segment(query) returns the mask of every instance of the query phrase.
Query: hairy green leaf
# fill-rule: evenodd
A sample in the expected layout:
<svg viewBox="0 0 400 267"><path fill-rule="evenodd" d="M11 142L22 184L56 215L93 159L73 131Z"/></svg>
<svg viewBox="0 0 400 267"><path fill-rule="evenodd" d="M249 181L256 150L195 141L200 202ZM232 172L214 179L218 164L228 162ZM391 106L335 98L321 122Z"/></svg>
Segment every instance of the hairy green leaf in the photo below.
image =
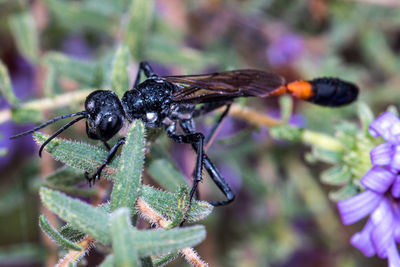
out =
<svg viewBox="0 0 400 267"><path fill-rule="evenodd" d="M66 249L78 250L78 251L82 250L81 247L62 236L54 227L52 227L47 219L43 214L39 218L39 225L42 230L46 233L49 238L58 244Z"/></svg>
<svg viewBox="0 0 400 267"><path fill-rule="evenodd" d="M161 256L157 258L153 261L155 267L156 266L162 266L172 261L178 257L178 252L176 251L168 253L165 255Z"/></svg>
<svg viewBox="0 0 400 267"><path fill-rule="evenodd" d="M27 58L33 62L37 61L39 51L39 47L38 34L35 21L31 13L26 12L11 16L9 21L10 25L11 31L16 42L19 52Z"/></svg>
<svg viewBox="0 0 400 267"><path fill-rule="evenodd" d="M130 267L139 266L139 260L137 252L135 248L136 244L133 242L135 241L132 237L137 233L132 227L130 220L130 210L126 208L119 208L112 213L110 220L112 240L112 244L114 255L115 266L120 267L118 266Z"/></svg>
<svg viewBox="0 0 400 267"><path fill-rule="evenodd" d="M170 191L174 191L178 186L182 184L187 185L187 182L183 176L181 172L179 172L171 162L165 159L156 159L149 164L148 171L150 174L161 186Z"/></svg>
<svg viewBox="0 0 400 267"><path fill-rule="evenodd" d="M374 115L371 109L367 104L363 102L359 102L357 112L358 110L358 116L361 122L362 130L363 128L364 133L368 134L368 130L369 126L372 122L374 119Z"/></svg>
<svg viewBox="0 0 400 267"><path fill-rule="evenodd" d="M347 199L353 196L358 193L358 190L356 186L352 184L349 184L344 186L340 189L329 193L329 197L332 201L336 202Z"/></svg>
<svg viewBox="0 0 400 267"><path fill-rule="evenodd" d="M9 75L8 71L6 67L3 63L4 62L0 61L0 91L7 101L11 104L15 105L19 103L18 99L15 95L11 84Z"/></svg>
<svg viewBox="0 0 400 267"><path fill-rule="evenodd" d="M60 228L60 234L69 240L70 240L73 242L77 242L83 239L83 238L87 235L76 229L70 224L69 223Z"/></svg>
<svg viewBox="0 0 400 267"><path fill-rule="evenodd" d="M20 107L11 109L11 116L14 122L19 123L27 123L38 122L36 123L42 122L44 118L43 117L42 112L38 110L22 106Z"/></svg>
<svg viewBox="0 0 400 267"><path fill-rule="evenodd" d="M79 200L71 198L64 194L44 187L40 188L40 196L43 203L53 212L59 216L59 217L68 222L77 229L104 243L110 243L109 224L109 214Z"/></svg>
<svg viewBox="0 0 400 267"><path fill-rule="evenodd" d="M303 131L304 130L288 125L277 125L279 126L270 127L269 132L272 137L277 139L281 139L293 142L300 142Z"/></svg>
<svg viewBox="0 0 400 267"><path fill-rule="evenodd" d="M85 86L93 87L98 85L98 75L97 71L98 66L91 62L73 58L67 56L61 53L51 52L46 54L44 61L46 65L47 65L51 68L56 72L56 76L62 76L67 77L80 83Z"/></svg>
<svg viewBox="0 0 400 267"><path fill-rule="evenodd" d="M324 171L321 175L321 181L326 184L333 185L342 185L347 184L350 180L352 175L350 169L346 166L336 166L328 169Z"/></svg>
<svg viewBox="0 0 400 267"><path fill-rule="evenodd" d="M128 70L130 59L130 54L129 49L125 44L121 44L116 51L113 62L111 77L111 86L112 90L116 92L119 97L121 98L125 92L129 89L129 77Z"/></svg>
<svg viewBox="0 0 400 267"><path fill-rule="evenodd" d="M84 143L55 138L45 147L45 151L49 152L54 158L64 163L69 166L83 171L87 171L91 173L97 170L97 169L104 161L108 153L106 150ZM111 179L116 172L117 164L119 162L119 158L117 155L112 162L103 170L102 175L107 178ZM49 136L41 133L37 132L33 134L36 142L40 145L44 143Z"/></svg>
<svg viewBox="0 0 400 267"><path fill-rule="evenodd" d="M66 166L56 170L55 172L45 177L46 183L52 186L70 186L75 185L80 182L84 180L84 177L83 172L68 166Z"/></svg>
<svg viewBox="0 0 400 267"><path fill-rule="evenodd" d="M113 10L112 6L109 5L107 8L100 8L95 5L89 1L73 1L51 0L46 0L47 5L52 13L54 14L58 22L59 22L64 26L68 28L73 30L84 29L88 28L102 32L111 32L113 28L113 16L116 10ZM96 1L101 7L102 2L106 2L105 5L109 1Z"/></svg>
<svg viewBox="0 0 400 267"><path fill-rule="evenodd" d="M181 249L187 247L191 247L196 245L200 243L205 238L206 234L204 226L197 225L188 227L176 228L168 230L161 229L153 230L149 230L135 231L133 238L137 250L140 257L148 256L153 255L157 255Z"/></svg>
<svg viewBox="0 0 400 267"><path fill-rule="evenodd" d="M138 62L144 58L145 50L145 45L148 34L151 24L153 16L154 0L136 0L131 2L131 5L129 9L129 20L126 27L125 32L125 42L128 46L130 50L132 56L134 60Z"/></svg>
<svg viewBox="0 0 400 267"><path fill-rule="evenodd" d="M54 66L48 66L46 71L46 75L44 85L44 95L48 97L52 97L55 93L56 81L56 70Z"/></svg>
<svg viewBox="0 0 400 267"><path fill-rule="evenodd" d="M171 221L174 220L178 211L178 198L175 194L159 190L153 188L148 186L144 186L142 194L141 199L149 205L153 209L164 217ZM197 201L192 201L191 206L186 218L187 222L194 222L202 219L206 217L212 212L213 206L208 203L204 201L199 201L195 200Z"/></svg>
<svg viewBox="0 0 400 267"><path fill-rule="evenodd" d="M111 210L115 210L120 207L127 207L132 210L137 199L141 193L141 181L144 161L145 147L145 128L143 123L140 119L133 122L126 139L126 142L123 148L118 167L111 197Z"/></svg>

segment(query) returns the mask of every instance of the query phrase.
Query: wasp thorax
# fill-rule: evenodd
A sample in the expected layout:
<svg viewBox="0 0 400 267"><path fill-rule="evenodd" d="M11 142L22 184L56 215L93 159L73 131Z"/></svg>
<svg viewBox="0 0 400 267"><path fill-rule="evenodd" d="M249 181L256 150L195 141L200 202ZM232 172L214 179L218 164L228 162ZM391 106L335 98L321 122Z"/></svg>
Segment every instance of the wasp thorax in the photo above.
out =
<svg viewBox="0 0 400 267"><path fill-rule="evenodd" d="M145 100L140 92L136 90L131 90L127 92L126 92L122 98L122 102L124 106L125 110L130 118L131 119L143 119L146 114L146 109Z"/></svg>

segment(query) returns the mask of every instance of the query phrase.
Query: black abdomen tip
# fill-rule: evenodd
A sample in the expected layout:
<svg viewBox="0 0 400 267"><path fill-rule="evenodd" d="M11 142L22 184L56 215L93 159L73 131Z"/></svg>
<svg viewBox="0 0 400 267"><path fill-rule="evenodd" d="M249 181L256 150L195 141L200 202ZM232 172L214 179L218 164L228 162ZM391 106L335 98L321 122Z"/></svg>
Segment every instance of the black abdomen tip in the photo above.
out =
<svg viewBox="0 0 400 267"><path fill-rule="evenodd" d="M354 102L357 98L359 90L355 84L341 80L337 78L318 78L309 82L311 83L314 95L309 99L309 101L319 105L328 106L334 107L348 104Z"/></svg>

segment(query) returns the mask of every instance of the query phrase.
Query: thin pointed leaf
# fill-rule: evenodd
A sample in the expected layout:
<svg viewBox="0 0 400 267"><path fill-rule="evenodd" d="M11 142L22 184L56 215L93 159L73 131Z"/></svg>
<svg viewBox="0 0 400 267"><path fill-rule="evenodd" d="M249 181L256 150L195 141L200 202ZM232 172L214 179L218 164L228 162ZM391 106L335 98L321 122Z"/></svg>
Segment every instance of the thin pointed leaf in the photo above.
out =
<svg viewBox="0 0 400 267"><path fill-rule="evenodd" d="M113 91L117 93L117 95L121 98L126 91L129 90L129 79L128 70L130 59L130 54L129 49L125 44L121 44L116 51L113 62L111 77L111 87Z"/></svg>
<svg viewBox="0 0 400 267"><path fill-rule="evenodd" d="M283 96L279 99L281 114L281 120L286 123L287 122L288 122L292 114L293 110L293 101L292 97L288 96Z"/></svg>
<svg viewBox="0 0 400 267"><path fill-rule="evenodd" d="M11 16L10 20L9 20L11 31L16 42L19 52L32 62L36 62L38 57L39 49L38 33L37 32L36 24L33 17L31 13L25 12L27 13L23 13Z"/></svg>
<svg viewBox="0 0 400 267"><path fill-rule="evenodd" d="M83 239L83 238L87 235L76 229L70 224L69 223L60 228L60 234L69 240L70 240L73 242L77 242Z"/></svg>
<svg viewBox="0 0 400 267"><path fill-rule="evenodd" d="M136 234L130 222L130 210L126 208L120 208L113 212L110 219L112 242L115 266L117 267L122 266L131 267L140 266L139 261L138 254L135 248L136 246L135 241L132 237Z"/></svg>
<svg viewBox="0 0 400 267"><path fill-rule="evenodd" d="M357 187L355 185L349 184L345 186L344 185L341 189L329 193L329 197L332 201L336 202L347 199L353 196L358 193Z"/></svg>
<svg viewBox="0 0 400 267"><path fill-rule="evenodd" d="M350 181L351 177L351 172L347 166L336 166L328 169L324 171L321 175L321 181L326 184L331 185L342 185L346 184Z"/></svg>
<svg viewBox="0 0 400 267"><path fill-rule="evenodd" d="M153 14L154 4L154 0L136 0L131 2L131 5L129 11L129 19L125 33L125 42L128 46L130 50L132 56L135 61L141 61L144 57L145 49L145 45L148 34L152 20Z"/></svg>
<svg viewBox="0 0 400 267"><path fill-rule="evenodd" d="M55 228L51 226L47 219L43 214L39 218L39 225L43 232L45 232L49 238L58 244L66 249L70 249L80 251L82 250L82 248L76 244L68 240L61 235Z"/></svg>
<svg viewBox="0 0 400 267"><path fill-rule="evenodd" d="M153 209L164 217L171 221L174 220L178 211L177 210L178 200L175 194L155 189L149 186L144 186L142 190L142 194L141 199L149 205ZM208 216L211 212L214 207L207 202L195 200L197 201L192 201L191 206L186 219L189 222L195 222L204 218Z"/></svg>
<svg viewBox="0 0 400 267"><path fill-rule="evenodd" d="M363 102L359 102L357 112L358 110L358 116L361 122L361 125L364 133L368 134L368 130L369 126L372 122L374 119L374 115L372 111L369 106L365 103Z"/></svg>
<svg viewBox="0 0 400 267"><path fill-rule="evenodd" d="M113 15L115 14L116 10L111 7L110 5L106 8L98 8L97 6L101 5L101 2L107 2L109 1L95 1L100 3L97 5L88 1L70 1L50 0L46 0L47 5L52 13L61 24L66 27L70 29L75 31L79 29L87 29L87 28L103 32L111 32L113 28Z"/></svg>
<svg viewBox="0 0 400 267"><path fill-rule="evenodd" d="M288 125L276 125L278 126L270 127L269 132L272 137L277 139L281 139L293 142L300 142L303 131L303 129L301 129Z"/></svg>
<svg viewBox="0 0 400 267"><path fill-rule="evenodd" d="M164 159L156 159L150 163L150 166L148 167L148 171L153 178L163 187L169 191L174 191L179 185L183 184L187 185L187 182L183 176L181 172L179 172L171 162Z"/></svg>
<svg viewBox="0 0 400 267"><path fill-rule="evenodd" d="M74 226L69 223L68 223L62 227L60 231L61 234L70 240L75 242L80 241L84 237L87 235L83 233L75 228L74 227ZM101 205L94 208L97 210L98 209L102 211L103 212L109 213L110 211L110 207L109 203L105 203Z"/></svg>
<svg viewBox="0 0 400 267"><path fill-rule="evenodd" d="M49 152L55 159L61 161L67 165L80 170L85 171L92 173L103 163L108 153L106 150L84 143L55 138L45 147L45 151ZM116 168L119 161L119 157L117 155L112 162L103 170L102 175L107 178L111 179L116 172ZM33 135L36 142L40 145L44 143L49 136L36 131Z"/></svg>
<svg viewBox="0 0 400 267"><path fill-rule="evenodd" d="M192 247L198 244L205 239L206 233L204 226L197 225L188 227L176 228L168 230L161 229L153 230L147 230L135 231L133 238L136 248L140 257L155 255L166 253L177 250L187 247Z"/></svg>
<svg viewBox="0 0 400 267"><path fill-rule="evenodd" d="M50 97L54 95L55 94L56 80L56 71L54 66L48 66L46 72L46 76L44 84L44 94L46 97Z"/></svg>
<svg viewBox="0 0 400 267"><path fill-rule="evenodd" d="M127 207L132 210L137 199L140 196L142 187L141 182L144 161L145 147L145 128L143 123L141 120L137 120L132 123L132 125L127 136L126 142L123 148L118 167L111 197L111 210L115 210L120 207Z"/></svg>
<svg viewBox="0 0 400 267"><path fill-rule="evenodd" d="M18 98L14 94L9 75L8 71L6 67L3 63L4 62L0 61L0 91L5 98L10 104L17 105L19 102Z"/></svg>
<svg viewBox="0 0 400 267"><path fill-rule="evenodd" d="M80 83L85 86L94 86L98 85L98 66L92 62L73 58L69 57L64 54L55 52L51 52L46 54L44 61L49 68L53 68L57 76L61 75L62 76L67 77Z"/></svg>
<svg viewBox="0 0 400 267"><path fill-rule="evenodd" d="M66 166L56 170L55 172L45 177L45 180L48 185L55 186L70 186L75 185L80 182L84 181L84 177L83 172L68 166Z"/></svg>
<svg viewBox="0 0 400 267"><path fill-rule="evenodd" d="M157 258L153 261L154 265L155 266L159 266L163 265L163 266L168 263L172 261L178 257L178 252L177 251L168 253L167 254Z"/></svg>
<svg viewBox="0 0 400 267"><path fill-rule="evenodd" d="M328 150L322 149L318 147L312 147L312 155L317 159L321 161L328 162L326 163L336 164L340 162L342 158L342 153L335 151Z"/></svg>
<svg viewBox="0 0 400 267"><path fill-rule="evenodd" d="M81 201L67 196L67 195L44 187L40 189L40 196L42 201L46 206L48 208L64 220L68 222L77 229L104 243L110 243L109 224L109 215L105 212Z"/></svg>

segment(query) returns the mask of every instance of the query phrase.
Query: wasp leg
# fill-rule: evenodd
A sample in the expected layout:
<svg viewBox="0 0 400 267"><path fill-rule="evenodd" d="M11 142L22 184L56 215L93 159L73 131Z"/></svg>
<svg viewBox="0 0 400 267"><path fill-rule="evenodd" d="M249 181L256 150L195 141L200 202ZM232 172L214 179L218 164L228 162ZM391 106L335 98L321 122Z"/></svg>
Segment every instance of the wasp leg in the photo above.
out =
<svg viewBox="0 0 400 267"><path fill-rule="evenodd" d="M86 180L88 180L89 185L91 185L95 183L96 179L100 179L101 172L102 172L106 165L110 163L114 157L119 147L123 145L125 142L125 137L121 138L120 138L116 144L109 150L108 154L103 163L96 171L93 175L89 177L89 173L87 172L85 172L85 176Z"/></svg>
<svg viewBox="0 0 400 267"><path fill-rule="evenodd" d="M110 145L105 141L103 143L107 150L110 151L111 149Z"/></svg>
<svg viewBox="0 0 400 267"><path fill-rule="evenodd" d="M141 62L140 62L136 78L134 84L133 88L132 89L136 88L137 86L140 83L141 75L142 70L147 78L153 76L157 76L148 62L144 61Z"/></svg>
<svg viewBox="0 0 400 267"><path fill-rule="evenodd" d="M213 181L224 195L226 198L226 200L222 201L209 202L214 206L219 206L226 205L233 201L235 197L235 195L228 184L214 165L205 153L204 153L202 162L205 168L209 174ZM186 121L182 121L180 124L185 133L188 134L194 132L193 125L191 119ZM199 181L194 181L191 192L195 192L197 188ZM198 147L192 145L194 150L197 152Z"/></svg>
<svg viewBox="0 0 400 267"><path fill-rule="evenodd" d="M225 105L226 107L225 109L211 129L205 138L205 151L208 151L207 150L212 143L220 127L222 122L227 115L230 109L231 105L231 103L222 102L215 105L205 105L200 109L196 110L193 116L194 117L196 117L212 111Z"/></svg>
<svg viewBox="0 0 400 267"><path fill-rule="evenodd" d="M204 135L198 132L191 132L185 135L177 134L175 125L171 125L167 130L167 135L177 143L184 143L191 144L195 149L197 155L195 171L194 170L193 183L195 186L193 186L190 192L190 202L195 194L198 182L202 181L202 175L203 157Z"/></svg>

